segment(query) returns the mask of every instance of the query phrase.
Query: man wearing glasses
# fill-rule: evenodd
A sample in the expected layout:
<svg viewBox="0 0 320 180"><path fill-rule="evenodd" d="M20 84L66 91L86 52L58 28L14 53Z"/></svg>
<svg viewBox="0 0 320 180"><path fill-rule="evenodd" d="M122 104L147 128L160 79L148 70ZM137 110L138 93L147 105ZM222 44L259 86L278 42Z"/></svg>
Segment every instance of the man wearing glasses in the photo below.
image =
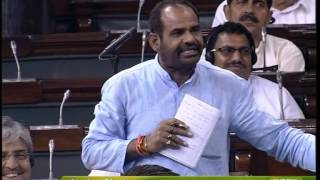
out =
<svg viewBox="0 0 320 180"><path fill-rule="evenodd" d="M275 118L280 120L281 109L279 99L277 98L279 93L277 84L261 77L257 76L251 74L252 66L256 61L257 57L254 51L254 41L249 31L245 27L238 23L227 22L223 25L219 25L212 30L208 37L206 48L206 60L210 61L211 63L224 69L230 70L239 76L247 80L251 84L253 96L259 110L266 112ZM304 114L294 99L286 88L283 88L283 110L286 119L305 119Z"/></svg>
<svg viewBox="0 0 320 180"><path fill-rule="evenodd" d="M224 12L226 19L230 22L236 22L240 23L244 26L250 31L255 42L255 51L257 55L257 61L253 65L254 70L266 70L270 69L271 70L275 67L281 71L293 72L298 71L305 71L305 61L302 53L300 50L293 42L286 39L275 36L268 34L265 30L266 26L269 24L272 17L272 13L271 9L272 4L272 0L227 0L227 4L224 7Z"/></svg>
<svg viewBox="0 0 320 180"><path fill-rule="evenodd" d="M32 160L30 157L32 150L32 142L29 130L27 129L19 123L15 121L11 118L7 116L2 116L2 180L16 179L17 180L27 180L31 178L31 174Z"/></svg>

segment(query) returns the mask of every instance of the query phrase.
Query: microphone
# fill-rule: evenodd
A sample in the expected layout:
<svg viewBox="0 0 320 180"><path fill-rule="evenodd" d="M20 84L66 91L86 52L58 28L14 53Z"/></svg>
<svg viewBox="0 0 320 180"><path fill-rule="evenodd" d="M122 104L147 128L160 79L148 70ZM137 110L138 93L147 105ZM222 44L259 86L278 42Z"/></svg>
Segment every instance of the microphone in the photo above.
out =
<svg viewBox="0 0 320 180"><path fill-rule="evenodd" d="M262 27L262 33L261 31L262 35L263 49L263 68L267 67L266 66L266 42L267 44L266 35L267 37L266 27L264 27L266 26Z"/></svg>
<svg viewBox="0 0 320 180"><path fill-rule="evenodd" d="M53 176L52 165L52 159L54 148L54 141L55 140L51 139L49 141L49 151L50 155L49 160L49 178L47 179L52 180L53 180Z"/></svg>
<svg viewBox="0 0 320 180"><path fill-rule="evenodd" d="M123 34L118 38L111 42L111 44L106 47L98 56L99 60L105 60L105 58L102 58L102 54L103 55L106 53L112 53L119 49L122 46L130 39L134 37L137 33L136 29L135 27L131 27L127 32Z"/></svg>
<svg viewBox="0 0 320 180"><path fill-rule="evenodd" d="M70 90L68 89L64 94L62 102L60 106L60 111L59 122L59 126L62 126L63 125L63 121L62 114L63 106L66 100L69 98L70 94Z"/></svg>
<svg viewBox="0 0 320 180"><path fill-rule="evenodd" d="M144 54L146 42L146 34L147 34L146 30L143 30L142 39L142 45L141 58L141 62L145 61L144 60Z"/></svg>
<svg viewBox="0 0 320 180"><path fill-rule="evenodd" d="M20 66L17 56L17 48L15 40L12 40L10 41L11 49L13 53L17 68L17 77L16 81L21 81L21 75Z"/></svg>
<svg viewBox="0 0 320 180"><path fill-rule="evenodd" d="M137 18L137 31L140 32L142 31L140 21L141 10L143 5L145 1L146 0L140 0L139 2L139 6Z"/></svg>
<svg viewBox="0 0 320 180"><path fill-rule="evenodd" d="M8 83L25 82L36 82L36 79L34 78L23 78L22 80L21 75L21 73L20 66L17 55L17 46L15 40L11 40L10 42L10 46L16 63L17 69L17 78L15 79L8 78L6 79L2 79L2 82L4 83Z"/></svg>
<svg viewBox="0 0 320 180"><path fill-rule="evenodd" d="M283 103L282 86L283 88L282 77L281 72L282 71L278 70L276 72L276 77L278 84L279 90L279 94L280 110L280 120L284 120L285 118L284 116Z"/></svg>
<svg viewBox="0 0 320 180"><path fill-rule="evenodd" d="M142 29L141 28L140 18L141 14L141 10L143 5L145 1L146 0L140 0L139 3L139 7L137 17L137 32L142 32L142 43L141 58L141 62L145 61L144 60L144 54L146 42L146 37L147 31Z"/></svg>

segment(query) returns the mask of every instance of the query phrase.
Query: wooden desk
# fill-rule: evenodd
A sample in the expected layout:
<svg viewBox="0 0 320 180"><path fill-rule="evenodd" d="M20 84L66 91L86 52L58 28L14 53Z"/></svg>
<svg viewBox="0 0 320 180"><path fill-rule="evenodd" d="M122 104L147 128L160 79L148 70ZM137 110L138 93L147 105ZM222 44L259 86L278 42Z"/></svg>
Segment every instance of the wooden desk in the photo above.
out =
<svg viewBox="0 0 320 180"><path fill-rule="evenodd" d="M268 176L279 175L316 175L314 173L297 168L293 167L286 163L282 163L277 161L273 158L268 156L263 152L259 151L246 142L240 139L236 135L232 134L231 137L231 148L230 161L235 163L230 169L230 171L247 171L251 175L264 175ZM78 128L66 129L53 129L49 130L47 129L39 130L31 129L31 134L34 145L34 152L48 152L48 143L49 139L54 139L56 147L54 151L81 151L81 144L82 140L88 132L88 127L79 127ZM308 133L315 134L316 130L316 119L307 119L296 122L290 122L289 124L293 127L301 129Z"/></svg>
<svg viewBox="0 0 320 180"><path fill-rule="evenodd" d="M36 81L20 82L13 81L11 82L6 82L2 81L2 104L15 104L24 103L26 104L31 103L35 103L41 101L42 88L38 81L34 80Z"/></svg>
<svg viewBox="0 0 320 180"><path fill-rule="evenodd" d="M67 89L71 89L71 95L68 101L73 102L80 102L99 101L101 97L100 91L103 84L109 77L101 78L55 79L47 79L37 80L37 82L29 83L19 83L17 82L13 84L9 83L2 83L3 94L2 95L2 105L13 104L42 103L47 102L61 102L64 93ZM283 84L293 96L304 113L307 118L313 118L317 117L316 80L316 73L309 73L299 72L297 73L283 73ZM265 73L253 73L270 80L276 82L276 77L275 73Z"/></svg>
<svg viewBox="0 0 320 180"><path fill-rule="evenodd" d="M49 152L48 143L50 139L53 139L55 144L55 151L81 151L81 144L82 140L85 136L85 132L83 127L79 126L78 127L68 128L56 128L48 129L49 128L38 129L34 128L36 127L30 128L30 132L33 143L34 151L37 152Z"/></svg>
<svg viewBox="0 0 320 180"><path fill-rule="evenodd" d="M296 176L305 175L315 175L315 173L291 166L290 164L277 161L272 157L268 156L266 153L256 149L246 142L240 139L235 135L231 135L231 150L230 161L235 163L231 165L231 171L247 171L250 175L263 176L273 176L280 175L278 176L293 175L298 175ZM296 128L301 129L306 132L312 134L316 134L316 119L305 119L298 122L290 122L289 125Z"/></svg>
<svg viewBox="0 0 320 180"><path fill-rule="evenodd" d="M13 56L10 47L10 40L15 39L18 47L18 57L27 57L49 55L61 55L84 54L98 54L109 44L123 33L123 31L110 31L108 32L88 32L66 33L21 36L15 37L2 37L2 58L12 58ZM301 26L290 26L291 30L286 29L286 27L271 27L268 29L270 33L293 41L298 47L306 48L310 56L305 61L312 61L308 66L313 69L315 69L316 61L316 30L315 25L306 25L305 29L301 28ZM141 49L141 40L142 34L139 32L137 36L128 41L124 46L119 49L119 54L136 53L140 55ZM201 30L205 40L211 28L203 28L204 29ZM146 53L155 53L147 43L146 48ZM300 31L295 31L295 27L299 30Z"/></svg>

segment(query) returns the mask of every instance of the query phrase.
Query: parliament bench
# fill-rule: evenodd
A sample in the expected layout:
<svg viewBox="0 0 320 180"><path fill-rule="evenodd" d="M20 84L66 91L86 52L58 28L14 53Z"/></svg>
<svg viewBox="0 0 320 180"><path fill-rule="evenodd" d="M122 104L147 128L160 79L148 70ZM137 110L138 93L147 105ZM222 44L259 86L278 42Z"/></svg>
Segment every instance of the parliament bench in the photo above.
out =
<svg viewBox="0 0 320 180"><path fill-rule="evenodd" d="M114 71L112 62L106 61L99 61L98 56L101 51L116 38L120 36L125 31L121 30L113 30L105 32L89 32L63 33L39 35L17 36L8 36L2 37L2 55L1 53L3 69L2 77L7 78L11 78L16 75L16 70L15 63L10 46L10 41L15 39L17 46L17 53L20 61L22 74L24 77L37 78L58 78L77 77L77 72L79 76L88 77L103 77L112 75ZM317 62L316 49L316 34L315 25L291 26L290 27L284 26L269 27L268 31L272 34L292 40L302 51L305 59L306 68L306 72L317 72L316 66ZM140 63L141 53L141 41L142 33L138 32L136 36L129 40L121 47L117 53L119 56L118 60L119 64L118 71L125 69L134 65ZM147 42L145 50L145 60L153 58L155 54ZM202 32L205 40L211 28L202 28ZM41 70L44 65L52 67L47 74ZM70 65L78 66L78 71L70 71ZM90 72L85 70L86 67L98 70ZM103 65L108 70L104 71L99 64ZM87 73L82 75L83 71Z"/></svg>
<svg viewBox="0 0 320 180"><path fill-rule="evenodd" d="M71 94L68 102L97 102L101 99L100 91L103 84L109 77L104 78L84 78L62 79L42 79L31 82L2 82L2 104L5 108L6 105L23 104L37 104L54 102L58 103L62 101L63 95L66 90L70 88ZM291 94L295 99L307 118L317 118L316 101L317 101L316 90L316 73L300 72L291 73L282 73L283 81L283 86L286 87ZM254 74L276 82L276 74L273 72L255 72Z"/></svg>
<svg viewBox="0 0 320 180"><path fill-rule="evenodd" d="M75 176L80 175L87 175L88 171L84 168L80 159L81 151L81 140L88 134L89 126L80 126L69 128L58 128L55 126L31 126L30 129L32 139L34 143L34 148L36 160L36 166L37 164L37 156L41 161L41 165L48 163L48 142L50 139L54 139L55 145L54 158L60 159L54 162L53 170L57 177L64 175L71 175ZM306 175L314 175L316 174L299 168L293 167L287 163L278 162L263 152L256 149L246 142L237 137L235 133L230 133L231 142L230 149L230 172L242 172L246 171L248 175L265 176L274 176L285 175L289 176ZM298 128L308 133L315 134L316 130L316 119L306 119L293 122L289 122L289 125L293 127ZM46 175L46 171L42 172L37 172L34 177L41 178ZM34 167L35 171L44 168L39 166ZM67 158L69 162L63 161L61 160ZM78 171L74 168L77 167Z"/></svg>

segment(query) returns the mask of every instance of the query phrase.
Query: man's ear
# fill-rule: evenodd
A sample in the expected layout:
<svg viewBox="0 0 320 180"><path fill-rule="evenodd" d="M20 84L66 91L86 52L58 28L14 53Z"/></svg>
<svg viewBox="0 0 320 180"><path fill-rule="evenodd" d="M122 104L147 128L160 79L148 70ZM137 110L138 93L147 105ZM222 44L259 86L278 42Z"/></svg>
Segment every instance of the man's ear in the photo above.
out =
<svg viewBox="0 0 320 180"><path fill-rule="evenodd" d="M149 33L149 36L148 41L151 48L156 52L158 52L158 51L160 47L160 38L158 34L154 33Z"/></svg>
<svg viewBox="0 0 320 180"><path fill-rule="evenodd" d="M230 22L231 16L230 18L230 13L231 11L229 5L224 5L223 10L226 18L228 22L229 20Z"/></svg>
<svg viewBox="0 0 320 180"><path fill-rule="evenodd" d="M273 18L272 15L273 13L270 9L268 15L268 20L266 26L269 24L273 24L271 23L269 23L273 21L272 18Z"/></svg>

